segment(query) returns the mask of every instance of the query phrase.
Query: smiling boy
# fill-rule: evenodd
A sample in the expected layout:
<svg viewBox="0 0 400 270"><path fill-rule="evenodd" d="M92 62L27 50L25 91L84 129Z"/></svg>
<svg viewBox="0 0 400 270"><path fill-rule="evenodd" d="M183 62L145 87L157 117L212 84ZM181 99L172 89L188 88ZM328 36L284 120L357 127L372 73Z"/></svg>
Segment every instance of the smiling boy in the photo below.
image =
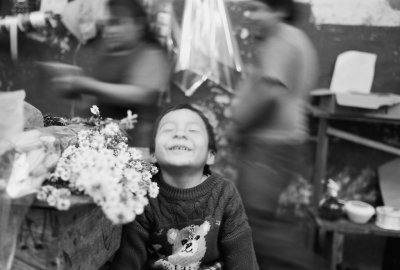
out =
<svg viewBox="0 0 400 270"><path fill-rule="evenodd" d="M157 181L160 188L160 192L158 198L152 199L142 215L138 216L134 222L124 226L120 249L117 253L111 269L212 269L220 269L222 264L224 269L258 269L253 248L250 228L239 196L233 183L211 172L209 167L214 163L216 147L213 130L207 119L200 110L188 104L181 104L165 110L156 121L150 150L154 155L160 170Z"/></svg>

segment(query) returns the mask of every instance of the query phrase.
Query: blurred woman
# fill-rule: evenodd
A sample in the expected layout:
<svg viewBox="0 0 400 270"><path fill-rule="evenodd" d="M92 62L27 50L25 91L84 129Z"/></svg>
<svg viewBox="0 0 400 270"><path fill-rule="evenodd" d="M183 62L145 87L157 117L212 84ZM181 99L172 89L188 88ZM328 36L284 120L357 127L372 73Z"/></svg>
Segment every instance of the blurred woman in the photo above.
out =
<svg viewBox="0 0 400 270"><path fill-rule="evenodd" d="M81 94L96 96L102 117L121 118L126 117L126 111L129 109L138 114L138 122L133 130L127 134L131 146L148 147L152 125L158 113L158 106L162 93L169 81L169 65L166 53L159 44L150 30L146 12L140 3L135 0L109 0L109 7L110 13L103 30L103 37L100 54L93 68L92 76L70 75L60 76L53 79L55 88L63 97L76 98Z"/></svg>

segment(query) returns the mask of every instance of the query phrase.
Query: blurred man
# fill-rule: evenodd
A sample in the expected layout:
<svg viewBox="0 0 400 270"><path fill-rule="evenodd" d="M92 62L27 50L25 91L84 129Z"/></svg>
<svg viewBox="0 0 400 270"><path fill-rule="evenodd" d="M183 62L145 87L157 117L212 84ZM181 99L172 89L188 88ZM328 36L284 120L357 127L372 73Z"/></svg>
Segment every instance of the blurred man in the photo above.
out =
<svg viewBox="0 0 400 270"><path fill-rule="evenodd" d="M238 94L232 104L232 116L236 126L235 138L241 148L241 166L237 184L243 200L252 230L256 253L260 269L326 269L325 262L307 249L296 232L295 220L284 220L276 215L279 196L301 169L301 153L302 145L307 136L307 127L305 111L309 91L312 89L317 77L317 54L312 44L304 33L290 24L295 18L295 6L292 0L262 0L251 2L245 13L246 17L253 21L253 25L258 32L254 62L247 67L245 79L238 85Z"/></svg>

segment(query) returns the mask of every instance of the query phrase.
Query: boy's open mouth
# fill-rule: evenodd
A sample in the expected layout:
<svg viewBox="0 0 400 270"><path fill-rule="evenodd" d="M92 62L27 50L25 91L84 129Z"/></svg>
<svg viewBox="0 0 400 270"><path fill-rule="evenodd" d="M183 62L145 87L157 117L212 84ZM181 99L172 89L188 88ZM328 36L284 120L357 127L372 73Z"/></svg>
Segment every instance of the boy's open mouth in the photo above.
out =
<svg viewBox="0 0 400 270"><path fill-rule="evenodd" d="M185 146L179 145L177 145L175 146L170 147L167 149L172 150L187 151L191 151L191 149Z"/></svg>

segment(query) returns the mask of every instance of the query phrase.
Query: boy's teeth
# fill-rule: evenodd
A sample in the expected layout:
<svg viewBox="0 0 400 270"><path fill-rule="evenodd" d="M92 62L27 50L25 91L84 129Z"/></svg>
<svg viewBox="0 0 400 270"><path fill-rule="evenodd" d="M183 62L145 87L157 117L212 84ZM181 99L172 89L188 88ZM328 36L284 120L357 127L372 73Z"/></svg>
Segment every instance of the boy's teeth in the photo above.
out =
<svg viewBox="0 0 400 270"><path fill-rule="evenodd" d="M183 150L188 151L189 149L189 148L181 146L175 146L177 147L172 147L172 150Z"/></svg>

